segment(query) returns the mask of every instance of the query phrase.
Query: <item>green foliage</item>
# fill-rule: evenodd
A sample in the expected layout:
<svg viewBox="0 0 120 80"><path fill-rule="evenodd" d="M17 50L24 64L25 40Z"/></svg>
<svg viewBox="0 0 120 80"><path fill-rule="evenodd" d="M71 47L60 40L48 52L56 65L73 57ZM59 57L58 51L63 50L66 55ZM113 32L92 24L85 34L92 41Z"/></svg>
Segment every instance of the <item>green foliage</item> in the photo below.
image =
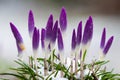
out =
<svg viewBox="0 0 120 80"><path fill-rule="evenodd" d="M63 72L63 77L68 79L69 80L73 79L74 80L80 80L80 77L77 77L76 73L80 73L81 71L80 63L77 64L79 64L78 67L77 71L72 72L70 71L71 69L71 65L68 66L70 67L66 67L66 65L61 63L59 58L55 55L55 50L53 50L52 55L47 59L48 69L49 74L46 76L44 76L42 70L43 72L44 62L44 58L37 58L37 64L38 62L37 69L36 71L34 63L34 58L32 57L28 58L31 60L29 60L29 64L24 62L25 61L19 60L19 59L15 61L18 65L18 67L16 68L11 68L9 69L13 71L10 73L0 73L0 75L10 75L15 77L19 80L51 80L56 77L59 76L60 71L61 72ZM84 74L84 80L99 80L97 79L102 80L120 80L120 74L114 74L113 71L106 71L106 67L104 65L108 63L110 61L99 61L95 60L91 63L89 64L85 64L84 62L84 71L86 70L90 71L88 73ZM51 63L53 62L53 65L54 69L55 70L51 71L51 65L52 67ZM0 79L3 80L10 80L8 79ZM84 59L85 61L85 57L84 55ZM38 73L37 71L38 69ZM85 53L86 55L86 52Z"/></svg>

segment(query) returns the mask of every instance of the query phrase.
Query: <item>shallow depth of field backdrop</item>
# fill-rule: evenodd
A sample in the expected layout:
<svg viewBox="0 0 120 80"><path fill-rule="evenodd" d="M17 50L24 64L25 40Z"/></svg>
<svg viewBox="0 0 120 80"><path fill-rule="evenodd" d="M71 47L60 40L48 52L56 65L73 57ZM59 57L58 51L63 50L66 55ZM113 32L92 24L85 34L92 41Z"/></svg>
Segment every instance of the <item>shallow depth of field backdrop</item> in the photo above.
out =
<svg viewBox="0 0 120 80"><path fill-rule="evenodd" d="M22 36L23 36L24 42L26 46L26 51L27 51L26 55L30 55L30 52L32 52L31 45L28 33L28 20L28 14L29 10L32 10L34 14L35 20L35 25L39 28L45 27L50 13L52 13L54 16L54 20L58 19L59 17L60 11L63 6L66 8L67 12L68 21L67 32L65 40L65 49L66 54L69 54L70 47L71 43L70 39L71 39L72 30L73 28L77 28L79 21L82 20L83 22L83 28L85 24L85 23L89 16L93 16L94 32L92 42L89 50L87 55L87 59L86 62L90 62L90 60L99 58L98 57L98 54L100 41L103 28L106 27L107 35L107 40L112 34L115 38L111 48L108 53L106 57L107 60L110 59L110 63L108 63L108 70L112 70L110 69L114 68L116 69L113 71L120 73L120 0L0 0L0 72L4 72L8 70L6 69L11 66L14 66L14 61L17 57L17 50L15 40L11 31L9 24L11 22L13 22L19 30ZM40 52L39 56L41 56L41 49L40 47Z"/></svg>

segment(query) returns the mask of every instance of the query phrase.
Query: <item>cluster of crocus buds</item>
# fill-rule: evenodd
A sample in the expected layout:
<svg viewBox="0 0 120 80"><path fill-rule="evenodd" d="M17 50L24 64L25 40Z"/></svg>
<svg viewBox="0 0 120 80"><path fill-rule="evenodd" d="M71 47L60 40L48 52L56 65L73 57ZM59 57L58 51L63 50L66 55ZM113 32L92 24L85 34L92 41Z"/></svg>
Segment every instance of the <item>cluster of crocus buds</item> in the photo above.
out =
<svg viewBox="0 0 120 80"><path fill-rule="evenodd" d="M108 40L106 44L106 28L104 28L102 34L100 46L101 51L100 49L100 60L103 60L105 56L110 48L112 44L114 37L112 35Z"/></svg>
<svg viewBox="0 0 120 80"><path fill-rule="evenodd" d="M37 28L35 26L33 12L30 10L28 18L28 29L30 37L32 41L32 46L35 57L36 59L36 54L38 54L39 44L41 41L41 45L43 52L44 50L45 56L43 57L48 58L47 56L50 55L47 53L49 53L56 47L54 47L56 43L57 40L58 49L61 60L62 61L66 59L61 59L65 56L62 56L66 53L63 54L64 49L65 51L64 46L63 35L65 34L67 27L67 16L65 8L62 8L61 11L60 15L59 20L56 20L54 24L53 16L51 13L50 15L47 22L46 26L40 30ZM89 47L90 43L92 39L93 33L93 21L91 15L86 22L83 33L82 32L82 21L79 22L77 30L77 32L74 28L72 33L71 48L72 52L71 54L73 59L76 58L76 64L78 63L78 59L80 59L80 61L84 61L84 56L85 52ZM18 57L22 57L23 53L23 52L25 49L24 42L22 37L17 29L14 24L10 23L11 29L15 38L18 50ZM100 46L100 48L102 52L103 55L106 55L113 41L113 36L106 42L106 29L104 28L102 35Z"/></svg>

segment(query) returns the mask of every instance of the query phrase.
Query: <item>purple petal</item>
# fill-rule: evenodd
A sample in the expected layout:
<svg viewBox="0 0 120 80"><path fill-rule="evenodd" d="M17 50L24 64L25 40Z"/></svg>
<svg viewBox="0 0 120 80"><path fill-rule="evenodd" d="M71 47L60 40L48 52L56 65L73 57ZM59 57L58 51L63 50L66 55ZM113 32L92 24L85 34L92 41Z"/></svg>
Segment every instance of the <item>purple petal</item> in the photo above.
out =
<svg viewBox="0 0 120 80"><path fill-rule="evenodd" d="M82 37L82 21L81 21L78 26L77 31L77 45L80 45Z"/></svg>
<svg viewBox="0 0 120 80"><path fill-rule="evenodd" d="M39 37L40 33L39 35L39 30L37 30L36 26L33 33L32 43L33 47L33 50L37 50L39 46Z"/></svg>
<svg viewBox="0 0 120 80"><path fill-rule="evenodd" d="M51 40L52 33L53 23L53 16L52 13L49 17L46 27L46 38L47 40Z"/></svg>
<svg viewBox="0 0 120 80"><path fill-rule="evenodd" d="M104 28L102 34L101 42L100 47L102 50L104 48L106 37L106 28Z"/></svg>
<svg viewBox="0 0 120 80"><path fill-rule="evenodd" d="M16 42L20 44L21 43L23 43L23 41L22 37L17 29L14 24L10 23L10 26L13 34L16 40Z"/></svg>
<svg viewBox="0 0 120 80"><path fill-rule="evenodd" d="M52 33L52 40L51 38L52 43L55 43L57 37L58 27L58 21L56 21L54 25L54 27Z"/></svg>
<svg viewBox="0 0 120 80"><path fill-rule="evenodd" d="M90 16L86 23L84 31L82 43L85 44L86 44L90 41L91 41L93 33L93 24L92 17Z"/></svg>
<svg viewBox="0 0 120 80"><path fill-rule="evenodd" d="M110 37L103 51L104 54L106 55L112 44L114 37L112 37L114 36Z"/></svg>
<svg viewBox="0 0 120 80"><path fill-rule="evenodd" d="M45 47L45 38L46 32L44 28L42 28L41 33L41 45L44 50Z"/></svg>
<svg viewBox="0 0 120 80"><path fill-rule="evenodd" d="M59 51L61 51L65 48L64 47L62 36L60 29L58 27L58 47Z"/></svg>
<svg viewBox="0 0 120 80"><path fill-rule="evenodd" d="M62 32L66 31L67 25L67 16L65 8L62 8L60 15L59 21L61 30Z"/></svg>
<svg viewBox="0 0 120 80"><path fill-rule="evenodd" d="M76 47L76 35L75 30L74 28L72 35L72 42L71 47L73 51Z"/></svg>
<svg viewBox="0 0 120 80"><path fill-rule="evenodd" d="M34 29L34 25L35 27L34 22L34 18L32 10L29 11L28 22L28 28L30 37L32 37Z"/></svg>

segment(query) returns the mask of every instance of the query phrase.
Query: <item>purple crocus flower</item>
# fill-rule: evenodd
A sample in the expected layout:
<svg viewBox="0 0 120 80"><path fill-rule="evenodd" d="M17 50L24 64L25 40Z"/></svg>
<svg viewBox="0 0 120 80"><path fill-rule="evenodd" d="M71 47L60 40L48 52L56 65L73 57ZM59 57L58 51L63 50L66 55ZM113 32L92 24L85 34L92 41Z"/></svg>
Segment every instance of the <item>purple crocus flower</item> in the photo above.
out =
<svg viewBox="0 0 120 80"><path fill-rule="evenodd" d="M90 41L91 41L93 33L93 24L92 17L90 16L86 23L84 31L82 43L85 45Z"/></svg>
<svg viewBox="0 0 120 80"><path fill-rule="evenodd" d="M101 43L100 44L100 48L103 49L105 44L106 36L106 28L104 28L102 34Z"/></svg>
<svg viewBox="0 0 120 80"><path fill-rule="evenodd" d="M10 26L13 34L15 38L17 43L19 44L23 44L23 39L15 25L10 22Z"/></svg>
<svg viewBox="0 0 120 80"><path fill-rule="evenodd" d="M105 46L103 51L104 55L106 55L112 44L114 37L112 35L107 42Z"/></svg>
<svg viewBox="0 0 120 80"><path fill-rule="evenodd" d="M75 50L76 46L76 34L75 29L73 29L72 38L72 42L71 46L72 50Z"/></svg>
<svg viewBox="0 0 120 80"><path fill-rule="evenodd" d="M39 46L39 42L40 38L39 40L40 33L39 35L39 30L35 27L34 29L32 41L33 50L37 50Z"/></svg>
<svg viewBox="0 0 120 80"><path fill-rule="evenodd" d="M65 8L63 7L60 14L59 21L60 27L62 32L66 31L67 25L67 16Z"/></svg>
<svg viewBox="0 0 120 80"><path fill-rule="evenodd" d="M52 33L52 37L51 42L54 43L55 43L57 37L58 27L58 21L56 21L53 28Z"/></svg>
<svg viewBox="0 0 120 80"><path fill-rule="evenodd" d="M77 29L77 45L80 45L82 37L82 21L80 21L80 22Z"/></svg>
<svg viewBox="0 0 120 80"><path fill-rule="evenodd" d="M29 11L28 22L28 28L30 37L32 37L34 29L34 25L35 27L34 22L34 18L32 10Z"/></svg>
<svg viewBox="0 0 120 80"><path fill-rule="evenodd" d="M43 50L45 47L45 42L46 30L43 28L42 27L41 34L41 44Z"/></svg>
<svg viewBox="0 0 120 80"><path fill-rule="evenodd" d="M57 37L58 41L58 47L59 51L62 51L64 48L63 40L62 35L59 27L58 29L58 39Z"/></svg>
<svg viewBox="0 0 120 80"><path fill-rule="evenodd" d="M17 29L14 24L10 23L10 26L13 34L15 38L18 51L18 57L22 57L21 54L22 52L25 48L22 37Z"/></svg>
<svg viewBox="0 0 120 80"><path fill-rule="evenodd" d="M53 25L53 17L52 13L49 17L46 27L46 40L51 40L52 33Z"/></svg>

